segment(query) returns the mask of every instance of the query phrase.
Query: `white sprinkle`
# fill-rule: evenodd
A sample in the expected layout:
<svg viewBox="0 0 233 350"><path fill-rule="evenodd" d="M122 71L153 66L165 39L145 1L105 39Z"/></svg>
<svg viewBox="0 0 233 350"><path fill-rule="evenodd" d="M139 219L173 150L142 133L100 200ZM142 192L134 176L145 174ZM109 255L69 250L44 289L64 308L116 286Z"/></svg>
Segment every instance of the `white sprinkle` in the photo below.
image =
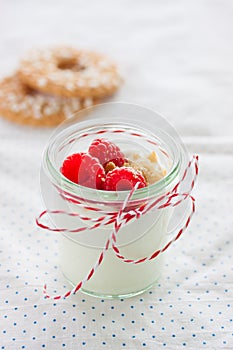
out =
<svg viewBox="0 0 233 350"><path fill-rule="evenodd" d="M88 66L90 63L90 59L89 58L85 56L81 56L79 59L79 64L82 66Z"/></svg>
<svg viewBox="0 0 233 350"><path fill-rule="evenodd" d="M16 95L12 93L9 93L7 96L7 100L11 102L15 102L16 100Z"/></svg>
<svg viewBox="0 0 233 350"><path fill-rule="evenodd" d="M59 99L54 99L56 98L50 100L50 106L54 109L58 110L59 109L59 105L60 103Z"/></svg>
<svg viewBox="0 0 233 350"><path fill-rule="evenodd" d="M52 114L53 112L53 108L52 110L51 106L46 106L43 111L46 116L48 116Z"/></svg>
<svg viewBox="0 0 233 350"><path fill-rule="evenodd" d="M87 78L94 78L99 75L97 74L99 73L98 70L94 69L96 68L89 67L89 68L82 71L81 73L82 77Z"/></svg>
<svg viewBox="0 0 233 350"><path fill-rule="evenodd" d="M90 80L88 83L89 87L94 88L98 87L100 85L98 81L96 80Z"/></svg>
<svg viewBox="0 0 233 350"><path fill-rule="evenodd" d="M71 82L67 82L65 85L65 86L69 91L73 91L74 89L74 84Z"/></svg>
<svg viewBox="0 0 233 350"><path fill-rule="evenodd" d="M98 64L98 66L102 68L106 68L110 66L110 63L106 60L102 60L104 61L99 61Z"/></svg>
<svg viewBox="0 0 233 350"><path fill-rule="evenodd" d="M37 82L40 87L44 87L47 83L47 79L44 77L42 77L38 79Z"/></svg>
<svg viewBox="0 0 233 350"><path fill-rule="evenodd" d="M16 104L12 104L10 109L15 112L19 112L20 109L18 105Z"/></svg>
<svg viewBox="0 0 233 350"><path fill-rule="evenodd" d="M83 80L78 80L76 83L77 86L79 87L83 87L85 85Z"/></svg>
<svg viewBox="0 0 233 350"><path fill-rule="evenodd" d="M41 113L40 106L38 106L34 105L33 108L33 114L34 118L39 119L41 118Z"/></svg>
<svg viewBox="0 0 233 350"><path fill-rule="evenodd" d="M41 107L44 103L44 96L42 95L37 95L35 107L40 107L41 109Z"/></svg>
<svg viewBox="0 0 233 350"><path fill-rule="evenodd" d="M72 78L73 74L73 72L72 71L67 69L68 70L63 70L59 72L61 73L63 77L68 78Z"/></svg>
<svg viewBox="0 0 233 350"><path fill-rule="evenodd" d="M36 61L34 62L33 63L33 67L37 69L39 69L43 68L43 65L40 63L42 62Z"/></svg>
<svg viewBox="0 0 233 350"><path fill-rule="evenodd" d="M32 96L28 96L27 99L27 103L29 106L33 105L34 101L34 98Z"/></svg>
<svg viewBox="0 0 233 350"><path fill-rule="evenodd" d="M49 76L49 79L52 81L56 82L59 78L59 76L57 72L53 73L52 72Z"/></svg>
<svg viewBox="0 0 233 350"><path fill-rule="evenodd" d="M64 113L67 118L70 117L72 112L69 106L65 105L63 109Z"/></svg>
<svg viewBox="0 0 233 350"><path fill-rule="evenodd" d="M111 85L112 81L111 76L106 74L107 75L104 75L101 79L101 83L105 85Z"/></svg>
<svg viewBox="0 0 233 350"><path fill-rule="evenodd" d="M84 100L84 104L83 102L84 107L89 107L93 105L93 100L91 98L87 98Z"/></svg>
<svg viewBox="0 0 233 350"><path fill-rule="evenodd" d="M21 102L23 103L19 104L18 108L19 106L19 110L23 111L27 109L27 103L25 102Z"/></svg>

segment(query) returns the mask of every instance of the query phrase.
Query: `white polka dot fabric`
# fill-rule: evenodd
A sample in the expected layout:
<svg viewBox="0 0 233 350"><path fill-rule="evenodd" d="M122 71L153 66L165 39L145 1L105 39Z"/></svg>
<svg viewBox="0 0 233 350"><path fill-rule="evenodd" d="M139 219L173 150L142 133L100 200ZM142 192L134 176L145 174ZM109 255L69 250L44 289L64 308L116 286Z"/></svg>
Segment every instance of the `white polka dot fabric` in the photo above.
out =
<svg viewBox="0 0 233 350"><path fill-rule="evenodd" d="M1 120L1 127L14 135L13 139L3 138L0 146L1 162L1 192L0 211L1 221L0 250L1 302L0 316L1 322L1 349L21 349L60 348L75 349L79 348L94 349L139 349L147 348L152 349L156 346L173 349L178 348L196 349L231 348L233 344L232 279L233 274L231 229L232 221L229 211L232 206L232 194L230 190L232 183L232 155L212 154L204 153L200 155L200 175L196 192L197 204L197 212L189 229L182 238L171 247L166 255L166 261L160 280L151 290L142 295L130 299L112 300L95 299L80 293L67 299L56 302L44 299L42 293L43 282L47 282L51 293L55 293L68 290L69 286L59 271L57 235L47 233L38 229L35 225L35 217L42 208L40 201L39 186L39 168L43 146L49 134L46 130L43 135L38 131L15 127Z"/></svg>
<svg viewBox="0 0 233 350"><path fill-rule="evenodd" d="M197 1L161 2L152 0L147 3L136 1L118 1L113 7L105 0L98 2L73 2L41 1L31 4L25 1L18 2L5 2L0 15L1 62L0 71L2 76L12 69L26 49L35 46L66 42L87 47L108 53L123 65L126 83L115 99L138 103L160 110L178 130L191 153L200 153L200 173L195 192L197 210L188 230L167 252L164 267L159 281L152 289L141 295L129 299L111 300L97 299L80 293L65 300L44 300L42 290L46 281L50 293L63 293L70 288L60 271L58 257L58 236L36 228L35 218L43 209L39 186L39 172L42 153L52 131L21 127L0 119L0 349L67 349L71 350L138 349L189 349L233 349L233 243L232 239L233 215L233 152L232 133L233 55L231 35L232 31L232 5L225 1ZM121 19L122 24L116 23L116 18Z"/></svg>

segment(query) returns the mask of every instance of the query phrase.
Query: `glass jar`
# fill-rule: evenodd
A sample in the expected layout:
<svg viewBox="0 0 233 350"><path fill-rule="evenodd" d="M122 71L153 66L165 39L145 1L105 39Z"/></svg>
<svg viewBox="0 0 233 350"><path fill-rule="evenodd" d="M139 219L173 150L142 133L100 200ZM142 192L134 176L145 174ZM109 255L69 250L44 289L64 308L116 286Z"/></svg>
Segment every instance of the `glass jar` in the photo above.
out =
<svg viewBox="0 0 233 350"><path fill-rule="evenodd" d="M151 287L157 280L161 273L165 253L159 254L155 258L139 262L143 257L147 257L163 247L172 233L169 227L174 210L172 206L156 209L152 209L140 215L136 215L129 220L125 220L125 214L135 213L135 209L141 208L147 203L153 202L162 197L172 189L180 179L187 159L187 153L173 128L162 118L154 112L139 106L127 104L112 104L100 105L77 114L67 123L57 130L50 140L44 154L41 173L41 189L44 202L47 209L57 211L53 214L48 212L51 222L60 233L60 267L67 280L74 286L83 281L81 291L94 296L111 298L132 296L143 292ZM143 156L155 150L162 168L166 170L166 175L157 182L146 187L136 190L126 204L121 216L117 218L118 222L123 222L114 240L112 235L116 223L114 219L124 203L128 195L128 191L102 191L81 186L70 181L60 173L60 168L65 158L72 153L85 152L93 140L99 137L103 137L117 144L125 154L132 151ZM100 217L105 217L100 226L93 227ZM80 121L83 116L84 120Z"/></svg>

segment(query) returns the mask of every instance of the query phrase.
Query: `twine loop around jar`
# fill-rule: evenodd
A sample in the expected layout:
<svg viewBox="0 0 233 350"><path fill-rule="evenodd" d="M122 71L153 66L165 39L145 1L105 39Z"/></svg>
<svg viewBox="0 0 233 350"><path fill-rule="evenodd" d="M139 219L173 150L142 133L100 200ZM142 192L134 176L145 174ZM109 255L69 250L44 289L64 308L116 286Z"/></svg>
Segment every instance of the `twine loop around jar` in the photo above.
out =
<svg viewBox="0 0 233 350"><path fill-rule="evenodd" d="M107 212L83 202L81 198L75 197L63 190L57 188L61 197L65 200L71 202L79 207L87 209L91 212L95 211L99 216L94 218L90 216L85 216L75 212L68 212L61 210L46 210L42 212L36 220L36 224L43 229L58 233L67 232L75 234L81 232L96 229L108 225L113 224L113 228L101 252L97 258L96 262L81 281L71 290L67 291L65 294L52 296L48 294L46 284L43 291L45 298L51 298L55 300L66 298L80 290L87 281L91 279L95 272L104 260L105 254L111 246L116 256L125 263L138 264L155 259L169 248L173 242L180 238L187 228L195 211L195 199L191 194L198 175L198 156L194 155L187 165L181 178L170 191L155 199L149 199L137 208L126 210L135 191L137 190L138 184L129 192L121 206L117 212ZM139 219L143 215L153 210L157 210L164 209L168 207L175 207L185 200L190 200L191 204L191 208L182 226L174 233L172 238L161 248L156 250L149 256L141 257L135 260L122 255L117 243L117 235L122 226L131 221ZM72 229L65 228L51 227L41 221L47 214L52 215L65 215L79 218L84 224L84 226ZM190 184L188 190L183 193L179 193L180 186L187 177L188 171L192 171L192 175ZM91 223L91 225L85 225L85 221Z"/></svg>

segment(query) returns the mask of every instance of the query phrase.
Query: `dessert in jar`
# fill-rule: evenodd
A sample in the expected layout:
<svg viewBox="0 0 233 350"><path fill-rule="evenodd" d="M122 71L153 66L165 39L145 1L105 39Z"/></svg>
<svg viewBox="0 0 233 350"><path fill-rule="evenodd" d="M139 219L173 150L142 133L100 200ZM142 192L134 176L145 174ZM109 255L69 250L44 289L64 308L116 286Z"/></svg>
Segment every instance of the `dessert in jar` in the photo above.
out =
<svg viewBox="0 0 233 350"><path fill-rule="evenodd" d="M157 128L156 133L129 120L111 121L101 118L96 118L72 124L56 132L51 139L44 155L41 177L41 189L46 208L55 210L50 216L51 221L60 233L60 264L63 274L74 287L81 282L83 292L100 297L127 297L141 293L151 287L158 279L162 270L164 255L157 251L167 243L168 226L174 209L171 205L142 212L148 204L160 199L173 188L180 178L184 159L182 146L172 137L164 131Z"/></svg>

